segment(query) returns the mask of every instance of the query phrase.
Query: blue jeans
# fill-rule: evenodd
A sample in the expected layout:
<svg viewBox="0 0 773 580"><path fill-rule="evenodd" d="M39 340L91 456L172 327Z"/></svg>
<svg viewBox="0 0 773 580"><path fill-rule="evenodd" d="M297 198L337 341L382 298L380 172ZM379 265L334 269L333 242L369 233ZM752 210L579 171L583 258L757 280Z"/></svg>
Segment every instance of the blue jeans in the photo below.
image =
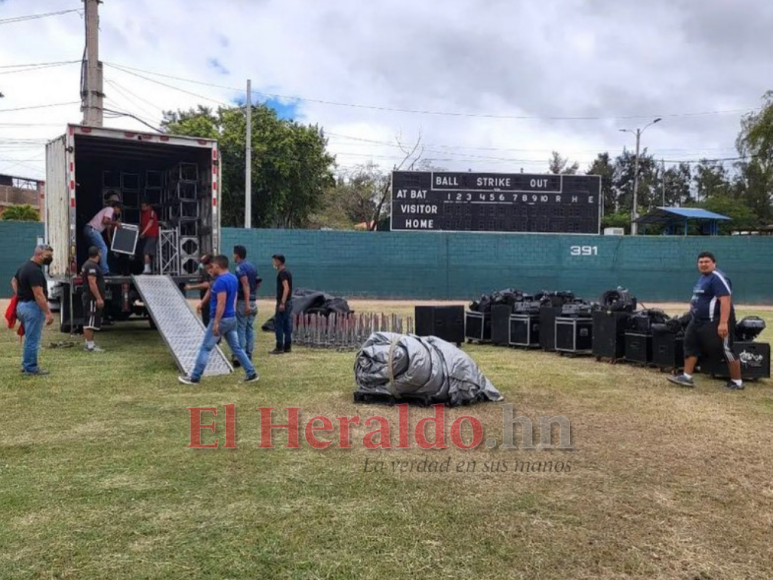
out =
<svg viewBox="0 0 773 580"><path fill-rule="evenodd" d="M17 317L24 326L25 331L24 340L22 369L27 372L34 372L38 370L38 353L45 321L45 314L34 300L29 302L20 302L17 307Z"/></svg>
<svg viewBox="0 0 773 580"><path fill-rule="evenodd" d="M108 253L108 248L102 234L93 229L93 227L86 225L84 228L84 234L88 240L90 245L98 247L101 253L101 258L100 265L105 275L109 274L109 268L107 259Z"/></svg>
<svg viewBox="0 0 773 580"><path fill-rule="evenodd" d="M225 339L234 355L239 361L245 372L248 377L256 372L254 367L244 351L239 344L236 328L237 328L236 318L221 319L219 326L220 334ZM200 380L206 368L210 354L217 344L218 338L213 335L214 317L206 329L203 342L200 348L194 370L192 371L191 376L194 380Z"/></svg>
<svg viewBox="0 0 773 580"><path fill-rule="evenodd" d="M286 350L290 349L292 342L292 302L291 300L286 303L284 312L280 312L278 304L275 311L274 323L276 339L276 350Z"/></svg>
<svg viewBox="0 0 773 580"><path fill-rule="evenodd" d="M251 315L244 315L245 307L245 301L239 300L236 304L237 332L240 345L250 359L252 358L255 342L255 333L254 326L257 313L257 306L254 301L250 301Z"/></svg>

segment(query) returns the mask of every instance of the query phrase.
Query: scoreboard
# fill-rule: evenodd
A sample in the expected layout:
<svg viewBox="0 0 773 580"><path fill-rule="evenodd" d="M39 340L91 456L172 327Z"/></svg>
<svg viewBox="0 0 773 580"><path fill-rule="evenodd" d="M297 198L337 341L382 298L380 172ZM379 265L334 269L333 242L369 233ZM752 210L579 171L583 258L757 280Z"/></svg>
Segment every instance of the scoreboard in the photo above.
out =
<svg viewBox="0 0 773 580"><path fill-rule="evenodd" d="M549 175L454 172L429 172L395 171L392 175L392 196L391 229L395 231L459 231L600 234L601 177L593 175Z"/></svg>

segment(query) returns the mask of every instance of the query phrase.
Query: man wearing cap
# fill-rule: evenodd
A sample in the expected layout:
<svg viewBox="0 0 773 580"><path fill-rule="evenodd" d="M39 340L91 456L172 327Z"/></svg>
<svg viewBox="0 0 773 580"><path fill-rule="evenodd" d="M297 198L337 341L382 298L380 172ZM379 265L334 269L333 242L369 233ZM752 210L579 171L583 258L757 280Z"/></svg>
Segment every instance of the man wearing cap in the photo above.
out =
<svg viewBox="0 0 773 580"><path fill-rule="evenodd" d="M49 265L52 261L52 248L48 245L38 245L35 249L33 257L20 268L15 275L13 285L17 293L18 301L16 314L19 321L23 324L25 332L24 337L22 372L28 376L40 376L50 374L38 366L38 354L44 325L51 325L54 319L48 304L47 283L43 269L43 265Z"/></svg>
<svg viewBox="0 0 773 580"><path fill-rule="evenodd" d="M105 276L110 275L107 259L108 252L108 248L103 236L106 228L111 227L120 228L122 224L116 219L121 207L120 198L116 195L112 195L108 200L108 205L97 213L86 225L83 232L90 245L98 248L100 252L100 266Z"/></svg>

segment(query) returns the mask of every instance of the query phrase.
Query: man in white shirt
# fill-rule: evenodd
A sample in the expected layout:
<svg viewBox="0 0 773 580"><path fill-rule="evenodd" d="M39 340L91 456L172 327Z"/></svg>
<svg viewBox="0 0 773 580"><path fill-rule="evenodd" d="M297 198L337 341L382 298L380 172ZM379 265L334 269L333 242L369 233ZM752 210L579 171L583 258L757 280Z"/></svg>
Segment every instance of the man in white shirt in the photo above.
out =
<svg viewBox="0 0 773 580"><path fill-rule="evenodd" d="M108 249L107 245L103 237L103 233L107 227L121 228L120 222L116 220L116 209L121 207L120 199L116 196L111 196L108 202L108 206L99 211L85 226L83 232L88 242L88 246L94 246L100 249L100 266L105 276L110 275L107 259Z"/></svg>

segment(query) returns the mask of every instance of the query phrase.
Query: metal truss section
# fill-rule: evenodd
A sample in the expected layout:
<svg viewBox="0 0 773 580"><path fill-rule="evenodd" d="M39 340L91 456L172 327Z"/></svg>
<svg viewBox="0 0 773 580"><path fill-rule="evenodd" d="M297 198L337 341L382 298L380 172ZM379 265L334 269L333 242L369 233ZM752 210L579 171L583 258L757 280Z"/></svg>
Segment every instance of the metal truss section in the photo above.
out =
<svg viewBox="0 0 773 580"><path fill-rule="evenodd" d="M159 273L163 275L178 276L181 268L180 259L180 254L179 235L177 230L160 230L159 234L159 251L160 255L159 266Z"/></svg>
<svg viewBox="0 0 773 580"><path fill-rule="evenodd" d="M134 283L150 315L170 350L180 370L187 375L193 371L199 348L204 338L205 329L202 323L189 306L185 297L171 278L167 276L143 276L133 276ZM233 367L217 345L212 351L204 376L220 376L233 373Z"/></svg>

